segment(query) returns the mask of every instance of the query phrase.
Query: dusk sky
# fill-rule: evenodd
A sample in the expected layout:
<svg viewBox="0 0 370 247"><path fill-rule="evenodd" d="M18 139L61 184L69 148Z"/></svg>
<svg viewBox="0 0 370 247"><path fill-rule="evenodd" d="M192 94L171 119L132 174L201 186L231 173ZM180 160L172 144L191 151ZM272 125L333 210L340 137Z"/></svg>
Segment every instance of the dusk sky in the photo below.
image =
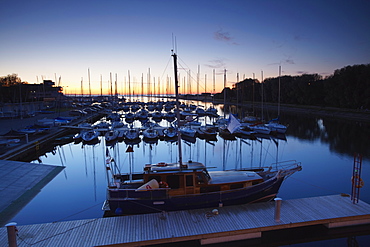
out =
<svg viewBox="0 0 370 247"><path fill-rule="evenodd" d="M58 80L67 93L80 94L82 77L86 94L88 89L88 68L93 93L100 93L100 78L103 83L103 94L109 89L110 72L114 82L116 73L119 94L127 86L129 70L132 89L141 86L141 77L147 83L150 69L150 84L165 86L168 77L173 77L173 68L171 50L174 46L172 36L176 38L176 52L179 57L179 82L188 80L186 73L190 70L193 93L196 93L197 72L200 67L200 91L204 92L206 86L209 92L213 90L213 70L216 70L216 92L221 92L224 83L223 70L227 71L227 86L231 87L237 80L237 73L240 79L255 77L261 81L261 70L265 78L278 76L280 64L282 68L282 75L300 75L304 73L318 73L324 77L333 74L334 70L350 65L370 63L370 0L302 0L297 1L201 0L194 1L160 0L102 0L78 1L30 0L26 1L12 0L1 0L0 31L0 76L16 73L24 82L33 83L42 82L42 79ZM141 89L135 89L139 94Z"/></svg>

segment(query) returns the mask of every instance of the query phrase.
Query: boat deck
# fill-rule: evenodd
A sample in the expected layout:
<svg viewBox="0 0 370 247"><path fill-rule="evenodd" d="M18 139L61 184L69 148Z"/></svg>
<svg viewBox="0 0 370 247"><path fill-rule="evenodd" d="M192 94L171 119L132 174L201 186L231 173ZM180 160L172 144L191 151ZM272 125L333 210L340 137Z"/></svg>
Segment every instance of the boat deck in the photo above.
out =
<svg viewBox="0 0 370 247"><path fill-rule="evenodd" d="M280 222L275 222L274 214L275 210L275 202L269 202L218 208L218 214L212 214L213 208L150 214L81 220L32 225L18 226L18 246L27 246L31 244L38 246L106 246L110 245L121 246L139 246L196 240L203 244L207 244L254 238L260 238L262 233L282 229L293 229L306 226L323 225L329 228L366 224L370 224L370 205L362 201L357 204L353 204L349 197L338 195L317 197L297 199L282 201ZM0 243L7 243L6 227L0 228Z"/></svg>

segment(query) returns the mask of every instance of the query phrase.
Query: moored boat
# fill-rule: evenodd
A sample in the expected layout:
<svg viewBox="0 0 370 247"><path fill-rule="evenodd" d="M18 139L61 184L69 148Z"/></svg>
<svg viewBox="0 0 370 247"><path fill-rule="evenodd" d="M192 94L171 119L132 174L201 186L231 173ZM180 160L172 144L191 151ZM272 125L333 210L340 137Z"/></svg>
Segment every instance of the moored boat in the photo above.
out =
<svg viewBox="0 0 370 247"><path fill-rule="evenodd" d="M196 131L197 130L190 128L192 127L186 126L181 126L179 129L179 131L181 134L182 135L190 137L195 137Z"/></svg>
<svg viewBox="0 0 370 247"><path fill-rule="evenodd" d="M84 143L95 142L97 139L98 141L99 133L99 132L95 130L87 130L82 133L82 139Z"/></svg>
<svg viewBox="0 0 370 247"><path fill-rule="evenodd" d="M216 128L212 126L201 126L196 130L197 132L197 136L201 138L210 139L212 139L216 138L217 134Z"/></svg>
<svg viewBox="0 0 370 247"><path fill-rule="evenodd" d="M287 129L287 126L279 123L278 122L270 121L270 122L265 124L265 128L266 127L272 131L273 132L279 133L281 134L285 134Z"/></svg>
<svg viewBox="0 0 370 247"><path fill-rule="evenodd" d="M183 162L181 151L181 139L187 127L182 125L180 119L177 70L177 55L173 54L174 62L176 102L178 125L178 162L171 163L161 162L154 164L146 164L142 173L119 174L112 171L117 171L115 161L110 156L107 148L106 167L108 180L107 199L102 207L111 215L136 214L193 209L212 207L243 204L271 200L276 196L284 179L301 169L301 163L294 161L277 163L267 167L263 167L235 170L209 171L203 163L193 161ZM231 134L241 125L234 117L230 115L229 124L223 129ZM195 136L195 129L188 128L194 131L191 136Z"/></svg>
<svg viewBox="0 0 370 247"><path fill-rule="evenodd" d="M130 140L134 140L139 138L140 131L138 130L140 129L134 128L130 127L132 128L129 128L129 129L125 131L125 139Z"/></svg>
<svg viewBox="0 0 370 247"><path fill-rule="evenodd" d="M157 130L153 128L148 128L146 129L142 132L142 133L145 139L154 139L158 138L159 134Z"/></svg>
<svg viewBox="0 0 370 247"><path fill-rule="evenodd" d="M107 142L111 142L117 140L119 135L119 131L117 130L112 129L112 130L107 131L105 134L105 141Z"/></svg>
<svg viewBox="0 0 370 247"><path fill-rule="evenodd" d="M282 165L277 169L272 169L276 164L271 165L270 167L246 170L210 171L201 163L188 161L181 164L177 163L166 163L162 162L155 164L144 165L144 173L131 174L115 174L109 184L107 191L107 199L105 203L105 208L108 214L114 215L151 213L165 211L187 210L192 209L210 207L217 207L221 202L224 206L258 202L263 201L268 201L274 198L278 192L283 180L295 172L301 170L301 166L299 162L293 161ZM107 163L107 170L110 171L113 164Z"/></svg>
<svg viewBox="0 0 370 247"><path fill-rule="evenodd" d="M169 127L164 129L163 132L165 137L168 138L173 138L177 137L178 133L176 129L172 126Z"/></svg>

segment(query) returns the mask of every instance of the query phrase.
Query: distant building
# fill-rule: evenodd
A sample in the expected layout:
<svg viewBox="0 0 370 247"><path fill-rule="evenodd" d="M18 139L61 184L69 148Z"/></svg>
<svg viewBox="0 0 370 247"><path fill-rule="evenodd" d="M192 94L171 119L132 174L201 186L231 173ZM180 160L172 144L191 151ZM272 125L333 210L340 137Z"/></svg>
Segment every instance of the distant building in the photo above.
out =
<svg viewBox="0 0 370 247"><path fill-rule="evenodd" d="M23 96L25 92L26 94L26 101L55 101L60 99L63 95L62 90L63 92L63 88L60 86L54 86L55 84L53 81L49 80L44 80L43 83L37 84L22 84L22 94Z"/></svg>

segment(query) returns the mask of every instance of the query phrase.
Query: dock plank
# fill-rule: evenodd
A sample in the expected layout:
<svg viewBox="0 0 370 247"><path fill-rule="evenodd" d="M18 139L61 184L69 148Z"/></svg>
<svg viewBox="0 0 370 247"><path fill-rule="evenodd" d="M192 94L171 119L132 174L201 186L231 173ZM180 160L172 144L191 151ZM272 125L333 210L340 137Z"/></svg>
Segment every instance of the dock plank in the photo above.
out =
<svg viewBox="0 0 370 247"><path fill-rule="evenodd" d="M280 223L274 221L274 202L260 203L218 208L219 214L209 214L212 209L202 209L172 212L126 216L61 222L33 225L18 226L20 238L24 239L28 244L18 239L18 247L27 246L34 243L38 246L99 246L119 244L123 246L129 246L168 243L189 240L198 240L204 243L212 243L242 239L260 237L262 232L274 230L321 224L331 227L335 227L356 224L370 224L370 205L362 201L353 205L349 198L338 195L287 200L282 202ZM6 230L3 226L0 230L0 243L6 243Z"/></svg>

